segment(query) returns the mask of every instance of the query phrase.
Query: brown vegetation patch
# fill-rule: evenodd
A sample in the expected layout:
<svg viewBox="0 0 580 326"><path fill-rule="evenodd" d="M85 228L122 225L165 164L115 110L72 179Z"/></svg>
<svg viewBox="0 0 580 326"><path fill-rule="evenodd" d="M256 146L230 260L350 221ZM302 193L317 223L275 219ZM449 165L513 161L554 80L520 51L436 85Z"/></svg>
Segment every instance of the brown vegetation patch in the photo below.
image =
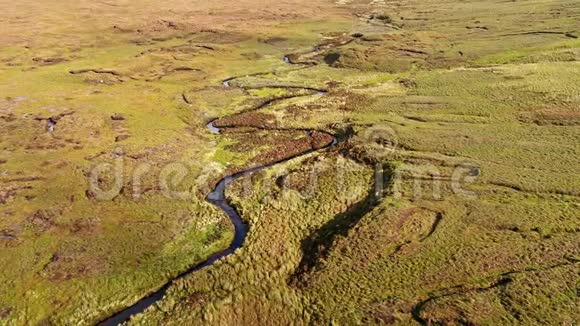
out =
<svg viewBox="0 0 580 326"><path fill-rule="evenodd" d="M187 58L191 58L191 56L199 53L204 50L214 50L214 48L210 46L206 45L201 45L189 43L168 47L162 47L149 49L144 51L140 53L137 57L153 54L168 54L172 55L174 59L178 60Z"/></svg>
<svg viewBox="0 0 580 326"><path fill-rule="evenodd" d="M37 211L31 215L25 220L34 233L38 234L43 233L54 227L56 224L56 219L61 215L61 211L50 209L42 209Z"/></svg>
<svg viewBox="0 0 580 326"><path fill-rule="evenodd" d="M5 122L11 122L15 120L16 120L16 116L11 112L13 107L11 108L1 109L0 112L0 119L4 121Z"/></svg>
<svg viewBox="0 0 580 326"><path fill-rule="evenodd" d="M88 68L86 69L82 69L70 70L69 73L74 75L79 74L91 73L100 74L109 74L115 76L122 76L122 74L114 70L109 69L93 68Z"/></svg>
<svg viewBox="0 0 580 326"><path fill-rule="evenodd" d="M576 126L580 125L580 111L570 111L562 109L551 108L534 111L524 112L520 114L519 119L522 122L527 123L531 123L536 124L541 126L546 125L569 126Z"/></svg>
<svg viewBox="0 0 580 326"><path fill-rule="evenodd" d="M71 110L63 112L62 112L58 114L47 117L38 116L34 118L35 120L40 121L51 120L55 122L57 122L61 119L65 117L70 116L75 114L75 111Z"/></svg>
<svg viewBox="0 0 580 326"><path fill-rule="evenodd" d="M17 187L12 187L8 186L10 187L0 187L0 205L5 204L10 201L16 196L17 192Z"/></svg>
<svg viewBox="0 0 580 326"><path fill-rule="evenodd" d="M310 151L320 149L332 143L333 137L329 134L323 132L315 131L309 136L289 141L284 144L277 145L275 149L267 152L252 160L253 165L261 165L270 164L298 156Z"/></svg>
<svg viewBox="0 0 580 326"><path fill-rule="evenodd" d="M0 231L0 240L16 240L17 238L17 236L14 231L10 230L4 230Z"/></svg>
<svg viewBox="0 0 580 326"><path fill-rule="evenodd" d="M105 267L104 264L97 259L83 247L78 249L60 251L53 254L50 260L39 273L41 277L54 281L63 281L97 274L104 271Z"/></svg>
<svg viewBox="0 0 580 326"><path fill-rule="evenodd" d="M2 306L0 309L0 319L5 319L9 316L13 309L12 307L8 306Z"/></svg>
<svg viewBox="0 0 580 326"><path fill-rule="evenodd" d="M122 114L116 113L111 116L111 119L115 121L119 121L126 120L126 117Z"/></svg>
<svg viewBox="0 0 580 326"><path fill-rule="evenodd" d="M259 112L247 112L239 114L225 117L221 118L214 122L214 126L219 128L236 127L249 127L271 129L276 127L277 123L275 115Z"/></svg>
<svg viewBox="0 0 580 326"><path fill-rule="evenodd" d="M414 303L397 298L393 297L371 304L369 308L365 309L365 315L363 318L364 324L372 324L377 323L383 325L393 324L398 321L401 321L401 317L411 312L413 308L413 304Z"/></svg>
<svg viewBox="0 0 580 326"><path fill-rule="evenodd" d="M60 57L55 57L45 58L39 57L35 57L31 60L43 66L50 65L52 65L68 61L68 59Z"/></svg>
<svg viewBox="0 0 580 326"><path fill-rule="evenodd" d="M0 179L0 182L6 183L11 182L23 182L40 181L44 180L47 178L40 176L23 176L19 177L14 177L10 178ZM20 174L22 173L18 173L16 174Z"/></svg>
<svg viewBox="0 0 580 326"><path fill-rule="evenodd" d="M332 65L340 59L340 54L335 52L333 52L324 56L324 62L329 65Z"/></svg>
<svg viewBox="0 0 580 326"><path fill-rule="evenodd" d="M415 88L417 87L417 83L412 79L408 78L399 78L401 79L397 79L397 82L407 88Z"/></svg>
<svg viewBox="0 0 580 326"><path fill-rule="evenodd" d="M126 134L121 135L115 137L115 142L120 142L128 139L129 137L130 139L130 135Z"/></svg>
<svg viewBox="0 0 580 326"><path fill-rule="evenodd" d="M72 223L69 230L73 233L88 234L99 233L102 229L99 217L88 216L90 217L84 217L77 219Z"/></svg>
<svg viewBox="0 0 580 326"><path fill-rule="evenodd" d="M261 42L271 45L277 45L284 42L288 41L288 39L283 37L270 37L272 38L262 39Z"/></svg>

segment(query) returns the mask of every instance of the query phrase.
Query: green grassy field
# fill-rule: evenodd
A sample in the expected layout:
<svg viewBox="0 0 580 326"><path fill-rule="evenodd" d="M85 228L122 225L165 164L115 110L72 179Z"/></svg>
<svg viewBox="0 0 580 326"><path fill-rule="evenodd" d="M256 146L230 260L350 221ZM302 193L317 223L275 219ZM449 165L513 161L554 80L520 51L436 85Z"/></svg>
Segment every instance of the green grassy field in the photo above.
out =
<svg viewBox="0 0 580 326"><path fill-rule="evenodd" d="M304 134L285 129L317 129L337 135L340 144L249 175L231 184L226 193L250 228L243 246L230 256L174 284L160 303L129 321L129 325L237 324L316 324L573 325L578 321L580 260L580 175L580 4L572 0L486 1L358 1L277 3L268 8L253 0L220 4L171 2L165 6L147 1L138 6L126 1L12 5L0 1L6 20L0 24L7 33L0 38L0 280L0 325L93 324L153 291L183 271L228 246L234 235L226 214L203 200L215 182L226 174L265 160ZM226 116L240 127L216 136L205 127L211 119ZM107 168L93 180L103 189L118 188L106 201L91 190L89 181L97 166ZM257 112L246 112L271 99L276 101ZM48 117L56 122L53 133L47 131ZM122 179L116 184L114 167L121 168ZM288 65L281 59L287 55L300 65ZM319 95L298 87L328 90ZM222 81L234 77L229 88Z"/></svg>

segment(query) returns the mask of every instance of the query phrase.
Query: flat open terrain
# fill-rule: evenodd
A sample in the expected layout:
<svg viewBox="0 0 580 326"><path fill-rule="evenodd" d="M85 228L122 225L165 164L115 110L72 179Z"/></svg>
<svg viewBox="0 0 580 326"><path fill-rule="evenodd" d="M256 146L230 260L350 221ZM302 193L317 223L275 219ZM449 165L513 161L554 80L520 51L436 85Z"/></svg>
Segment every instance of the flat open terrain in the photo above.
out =
<svg viewBox="0 0 580 326"><path fill-rule="evenodd" d="M0 285L0 325L96 325L169 283L163 298L133 316L128 325L322 325L379 324L408 325L576 325L580 319L580 2L573 0L441 0L237 1L25 0L18 2L0 0ZM237 178L225 188L225 199L248 227L240 247L212 264L176 280L177 276L225 250L240 234L228 212L205 199L223 177L265 165L269 166Z"/></svg>

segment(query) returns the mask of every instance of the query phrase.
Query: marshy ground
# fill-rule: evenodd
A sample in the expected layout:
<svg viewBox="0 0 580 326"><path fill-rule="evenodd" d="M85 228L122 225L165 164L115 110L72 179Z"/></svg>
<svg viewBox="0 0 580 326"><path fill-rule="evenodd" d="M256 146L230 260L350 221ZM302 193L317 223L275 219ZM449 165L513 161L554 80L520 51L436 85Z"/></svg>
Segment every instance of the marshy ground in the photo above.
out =
<svg viewBox="0 0 580 326"><path fill-rule="evenodd" d="M479 324L572 325L579 320L580 206L580 3L570 0L488 1L284 1L267 4L254 0L209 2L100 1L0 2L0 191L0 324L94 324L129 306L204 259L228 247L234 234L228 216L204 199L216 182L226 175L323 147L335 135L340 143L241 178L228 187L225 194L250 228L243 246L232 255L171 285L164 299L128 323L152 325L217 324ZM93 180L104 189L117 188L105 201L87 185L96 167L108 167ZM223 128L221 134L211 134L206 125L216 117L215 126ZM121 183L114 177L116 166L122 169ZM169 189L158 181L169 179Z"/></svg>

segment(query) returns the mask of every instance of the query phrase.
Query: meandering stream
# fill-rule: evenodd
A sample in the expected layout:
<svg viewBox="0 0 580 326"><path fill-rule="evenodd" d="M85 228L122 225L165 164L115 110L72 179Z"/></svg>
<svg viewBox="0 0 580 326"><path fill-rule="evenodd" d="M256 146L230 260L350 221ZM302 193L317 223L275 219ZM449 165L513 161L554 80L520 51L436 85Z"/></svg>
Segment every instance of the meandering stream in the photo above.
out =
<svg viewBox="0 0 580 326"><path fill-rule="evenodd" d="M248 231L248 227L243 221L241 217L225 196L225 191L228 185L237 179L247 175L302 156L333 146L338 142L335 136L322 131L316 131L324 133L332 137L332 141L319 148L312 148L299 154L288 157L281 160L264 165L247 169L225 177L220 180L212 191L207 195L206 200L221 209L230 219L235 229L234 238L228 248L211 256L206 260L194 266L168 282L158 290L141 299L129 307L117 313L97 325L103 326L115 326L123 323L127 321L133 316L143 312L148 308L159 301L162 300L170 286L176 281L186 277L191 274L213 264L215 262L233 253L242 246ZM216 119L207 124L208 131L214 134L219 134L223 128L214 127L214 122L220 119ZM313 137L314 130L296 129L279 129L282 131L306 131L307 137ZM230 78L222 82L224 87L231 87L231 83L235 78ZM302 87L290 86L288 88L300 88L306 90L316 90L319 94L323 91L307 87ZM275 101L271 101L268 104L257 107L253 110L263 109ZM285 100L296 97L305 96L303 95L296 95L296 96L284 98ZM291 64L285 56L284 62Z"/></svg>

